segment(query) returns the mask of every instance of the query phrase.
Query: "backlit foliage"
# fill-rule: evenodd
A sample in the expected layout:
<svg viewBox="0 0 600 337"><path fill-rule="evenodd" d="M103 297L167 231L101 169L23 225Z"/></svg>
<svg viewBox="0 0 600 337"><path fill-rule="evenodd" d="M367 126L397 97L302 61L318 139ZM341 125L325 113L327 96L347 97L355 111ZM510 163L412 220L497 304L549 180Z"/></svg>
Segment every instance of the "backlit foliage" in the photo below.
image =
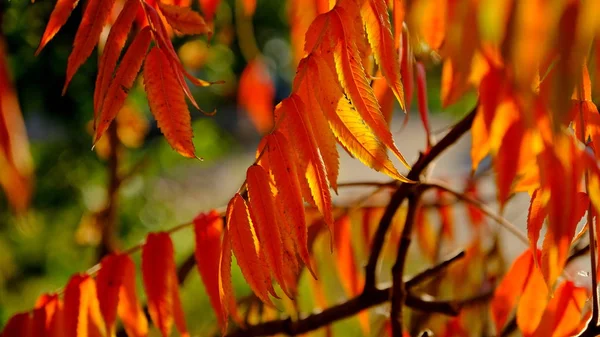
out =
<svg viewBox="0 0 600 337"><path fill-rule="evenodd" d="M472 300L439 312L456 315L452 319L434 320L415 310L403 321L406 332L429 326L442 336L468 336L503 332L514 313L516 326L524 336L572 336L582 331L593 313L586 304L592 294L563 272L571 252L585 232L575 233L585 214L590 230L600 207L600 172L595 153L600 137L600 116L592 98L600 73L600 26L598 1L352 0L288 0L292 51L297 67L291 94L273 107L274 89L260 55L250 61L241 78L239 100L263 136L243 184L224 210L202 213L193 220L196 264L223 334L240 332L229 326L229 319L249 331L263 319L280 317L275 305L297 299L302 271L319 280L309 280L315 306L324 309L332 304L322 289L320 274L336 274L345 298L357 298L371 290L362 267L378 245L378 225L391 221L382 260L392 260L413 234L423 261L439 263L441 241L455 241L455 202L467 201L466 212L474 238L461 260L446 270L448 280L438 285L408 286L403 304L417 309L418 293L475 295L488 289L491 305ZM191 76L181 64L170 38L175 34L203 34L210 38L219 1L88 0L68 59L64 91L94 49L106 24L111 27L99 60L94 99L94 143L98 142L120 112L140 70L152 113L171 148L186 157L195 158L188 102L200 111L187 83L203 87L214 84ZM488 208L476 201L481 198L475 178L465 179L465 192L456 195L419 175L401 174L392 159L412 169L398 148L388 124L396 101L404 111L416 103L427 139L422 156L437 156L429 119L427 82L428 68L441 64L441 102L446 108L474 94L478 97L471 128L472 172L490 155L496 181L496 199L502 209L517 191L531 195L527 224L528 249L515 260L504 276L483 260L485 256L500 260L499 253L486 246ZM134 264L126 253L106 255L96 271L74 275L61 293L43 295L31 312L17 314L7 323L2 336L112 336L117 329L117 316L128 336L147 336L149 324L136 295ZM183 336L189 336L180 299L173 244L168 232L150 233L141 247L141 272L150 320L165 337L175 328ZM379 188L438 189L414 207L401 205L386 220L387 208L361 206L344 208L332 203L332 192L340 193L338 145L365 165L390 177L394 182ZM28 153L15 147L26 145L18 112L4 101L12 96L4 61L0 70L0 182L17 210L26 206L28 195L15 184L27 185L31 168L22 162ZM58 33L79 1L58 0L49 20L37 53ZM233 291L231 268L233 257L258 301L241 308ZM393 318L376 332L368 311L356 312L363 335L376 335L389 329L398 337ZM260 1L240 1L246 17L260 10ZM116 5L123 7L113 23L108 16ZM328 271L322 261L332 248L334 252ZM473 321L484 322L488 312L494 326L472 325ZM498 278L496 291L489 290Z"/></svg>

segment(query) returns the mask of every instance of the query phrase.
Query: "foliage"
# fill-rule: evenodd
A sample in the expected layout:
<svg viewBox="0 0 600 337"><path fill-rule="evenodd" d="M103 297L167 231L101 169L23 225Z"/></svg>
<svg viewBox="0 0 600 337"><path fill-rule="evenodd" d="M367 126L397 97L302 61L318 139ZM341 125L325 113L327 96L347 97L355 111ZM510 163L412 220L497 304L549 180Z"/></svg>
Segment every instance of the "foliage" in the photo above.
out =
<svg viewBox="0 0 600 337"><path fill-rule="evenodd" d="M111 240L120 184L117 148L128 141L120 131L134 128L127 115L127 98L141 69L148 105L169 145L183 157L196 158L187 100L201 112L188 83L204 88L223 82L199 80L186 69L171 42L182 35L204 34L211 39L218 1L198 1L202 17L190 0L88 0L68 60L63 94L97 44L102 45L94 94L93 144L108 149L109 203L97 216L104 223L99 265L73 276L61 292L42 295L32 311L13 315L1 336L67 335L71 336L148 335L150 320L163 337L169 336L174 326L181 336L190 336L178 287L195 263L224 336L296 335L323 328L331 335L331 323L356 315L363 335L373 334L369 308L385 303L389 318L383 321L381 330L394 336L413 335L428 327L443 336L495 334L506 335L517 327L524 336L595 335L599 332L595 216L600 209L600 170L595 155L600 120L592 96L592 83L600 79L600 23L591 15L600 9L594 1L557 1L551 5L542 2L417 0L408 2L379 0L289 1L291 37L297 67L290 95L273 107L274 87L266 78L265 66L251 39L240 30L240 49L249 62L241 78L239 100L263 136L241 186L224 209L199 214L192 222L168 230L148 234L144 243L120 253ZM15 211L24 212L28 205L31 168L23 124L5 63L0 71L0 151L1 183ZM339 156L336 144L367 166L394 179L388 183L355 182L392 192L385 207L371 208L359 202L346 208L333 202L331 194L349 186L338 183ZM501 211L516 193L527 192L531 197L526 234L480 201L476 171L489 155L495 175L497 199ZM438 156L470 130L472 171L462 192L427 176L427 169ZM414 94L426 138L425 148L412 167L397 147L389 126L395 103L409 111ZM429 121L428 74L441 63L440 91L442 106L466 106L470 95L478 96L475 106L436 143ZM501 256L484 216L497 222L528 246L505 273L491 263ZM441 240L455 241L454 203L465 203L474 239L463 252L444 260L440 251ZM36 53L55 37L79 1L58 0ZM177 268L171 234L193 226L195 250L190 262ZM566 264L587 251L591 257L591 291L565 273ZM303 278L308 278L315 308L327 308L307 316L299 315L297 302ZM409 248L414 234L421 258L434 266L407 279ZM345 299L342 303L331 305L322 290L333 265ZM233 257L254 295L239 300L234 293L232 265ZM141 249L141 274L148 316L137 299L134 264L129 255ZM237 1L241 28L261 7L255 1ZM440 219L438 236L432 227L426 205L433 205ZM403 175L393 162L401 162L409 171ZM328 249L335 251L334 260L326 264ZM111 27L107 37L101 37L104 26ZM468 324L478 316L482 326ZM364 272L359 268L362 259L367 260ZM275 310L283 305L289 316ZM537 246L546 223L542 246ZM576 233L583 218L586 225Z"/></svg>

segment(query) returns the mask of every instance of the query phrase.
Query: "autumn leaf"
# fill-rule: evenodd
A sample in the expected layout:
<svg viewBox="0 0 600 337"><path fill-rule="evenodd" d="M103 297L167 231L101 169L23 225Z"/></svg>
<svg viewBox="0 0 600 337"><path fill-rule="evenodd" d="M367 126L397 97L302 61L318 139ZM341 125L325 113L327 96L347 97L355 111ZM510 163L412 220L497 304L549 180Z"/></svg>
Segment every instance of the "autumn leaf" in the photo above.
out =
<svg viewBox="0 0 600 337"><path fill-rule="evenodd" d="M530 249L528 249L518 257L512 264L500 283L496 288L493 298L490 305L492 317L497 333L500 333L504 327L510 314L518 303L518 300L528 281L529 276L535 268L534 263L534 257Z"/></svg>
<svg viewBox="0 0 600 337"><path fill-rule="evenodd" d="M119 292L124 279L125 260L128 259L128 255L117 255L111 254L102 259L100 266L100 269L96 278L97 294L100 309L106 325L106 329L110 334L114 333L114 327L116 319L119 299Z"/></svg>
<svg viewBox="0 0 600 337"><path fill-rule="evenodd" d="M578 335L588 320L589 314L585 315L585 304L589 298L588 289L576 286L572 281L564 281L556 290L553 297L549 302L545 310L540 323L538 327L532 335L537 337L548 336L557 337Z"/></svg>
<svg viewBox="0 0 600 337"><path fill-rule="evenodd" d="M79 0L58 0L52 12L49 20L38 47L35 53L36 57L45 46L58 32L67 21L71 13L76 6L79 2Z"/></svg>
<svg viewBox="0 0 600 337"><path fill-rule="evenodd" d="M211 35L212 31L200 14L187 7L183 7L175 5L170 5L158 0L156 0L162 13L169 24L176 30L184 34L194 35L203 34Z"/></svg>
<svg viewBox="0 0 600 337"><path fill-rule="evenodd" d="M87 4L84 14L76 34L73 49L68 59L66 79L62 94L64 95L71 80L78 69L88 58L98 42L103 27L116 0L90 0Z"/></svg>
<svg viewBox="0 0 600 337"><path fill-rule="evenodd" d="M310 255L307 246L307 231L304 207L300 190L300 184L293 158L291 154L292 149L284 135L278 131L275 132L265 137L268 147L269 167L273 174L275 183L278 191L276 198L277 207L281 209L284 215L285 219L291 227L293 233L292 238L301 258L312 274L315 275L310 263Z"/></svg>
<svg viewBox="0 0 600 337"><path fill-rule="evenodd" d="M537 249L537 245L542 227L547 214L546 206L549 198L549 193L540 189L536 189L533 193L531 197L530 207L529 208L527 222L527 231L531 249L532 251ZM536 264L539 268L539 261L535 260Z"/></svg>
<svg viewBox="0 0 600 337"><path fill-rule="evenodd" d="M108 88L104 102L101 104L101 108L96 125L94 140L95 144L108 128L113 120L124 104L127 96L142 65L151 40L151 31L149 27L146 27L138 34L125 54L122 59L112 82Z"/></svg>
<svg viewBox="0 0 600 337"><path fill-rule="evenodd" d="M364 0L361 10L361 14L366 28L367 37L375 59L379 66L389 86L392 90L400 105L401 109L405 110L404 92L401 79L398 54L395 48L394 38L392 34L387 5L386 0Z"/></svg>
<svg viewBox="0 0 600 337"><path fill-rule="evenodd" d="M514 180L518 172L518 167L519 161L514 159L519 157L522 145L523 135L525 131L520 121L516 121L507 129L502 142L494 159L494 166L496 170L496 179L498 192L497 192L499 204L503 208L509 197L511 192Z"/></svg>
<svg viewBox="0 0 600 337"><path fill-rule="evenodd" d="M32 318L29 312L24 312L16 314L10 318L3 329L2 333L2 337L32 337L32 327L31 322Z"/></svg>
<svg viewBox="0 0 600 337"><path fill-rule="evenodd" d="M237 193L231 200L228 205L227 212L227 224L230 235L231 246L243 275L253 291L264 303L274 306L269 297L271 282L269 271L263 264L260 259L262 247L260 247L254 226L251 221L248 207L245 200Z"/></svg>
<svg viewBox="0 0 600 337"><path fill-rule="evenodd" d="M195 157L195 150L192 141L192 136L191 119L183 93L180 89L176 76L167 57L160 48L155 47L151 49L146 58L144 66L144 83L148 96L150 108L158 123L159 127L165 136L171 147L184 156L192 158Z"/></svg>
<svg viewBox="0 0 600 337"><path fill-rule="evenodd" d="M98 72L95 84L94 99L94 112L95 120L100 112L101 107L112 79L112 75L117 65L118 59L125 45L127 38L140 7L139 1L133 0L126 0L124 6L116 20L112 26L98 65Z"/></svg>
<svg viewBox="0 0 600 337"><path fill-rule="evenodd" d="M148 300L148 310L153 321L161 332L163 337L169 337L174 322L182 336L188 336L180 301L173 246L169 233L163 232L157 233L149 233L142 248L142 273L144 286Z"/></svg>
<svg viewBox="0 0 600 337"><path fill-rule="evenodd" d="M350 100L367 124L371 127L373 131L381 140L398 158L406 167L410 167L396 146L390 131L381 112L380 107L376 99L373 91L367 80L365 71L360 60L360 55L356 45L351 42L355 33L351 26L343 24L351 19L343 8L337 7L332 10L327 18L330 20L329 28L335 43L332 50L337 74L340 82ZM330 52L325 49L324 53Z"/></svg>
<svg viewBox="0 0 600 337"><path fill-rule="evenodd" d="M242 2L244 10L244 14L247 16L252 16L254 13L256 9L257 4L256 3L257 0L243 0Z"/></svg>
<svg viewBox="0 0 600 337"><path fill-rule="evenodd" d="M421 62L415 63L417 84L417 95L420 118L424 128L426 135L427 149L431 149L431 130L429 120L429 114L427 94L426 74L424 66Z"/></svg>
<svg viewBox="0 0 600 337"><path fill-rule="evenodd" d="M389 158L384 146L369 126L363 123L360 115L345 97L333 74L322 59L312 56L308 59L309 83L322 83L316 89L316 97L329 123L331 129L339 142L350 155L359 159L362 163L395 179L402 181L408 180L400 175Z"/></svg>
<svg viewBox="0 0 600 337"><path fill-rule="evenodd" d="M195 248L194 254L198 270L214 311L216 314L222 330L226 330L226 316L222 307L219 292L219 267L221 251L221 232L223 228L223 221L219 214L214 210L207 214L202 213L194 218Z"/></svg>
<svg viewBox="0 0 600 337"><path fill-rule="evenodd" d="M122 322L126 332L129 337L145 337L148 333L148 322L145 314L138 300L136 289L136 276L135 265L129 256L120 258L123 272L123 281L119 290L119 298L117 310L118 315Z"/></svg>
<svg viewBox="0 0 600 337"><path fill-rule="evenodd" d="M283 258L282 241L279 227L277 223L274 201L270 188L270 178L266 171L259 165L253 165L248 168L246 178L247 182L250 218L255 227L257 236L266 257L270 269L274 276L275 280L279 283L286 294L292 299L293 295L288 288L283 276Z"/></svg>
<svg viewBox="0 0 600 337"><path fill-rule="evenodd" d="M303 179L299 182L302 184L308 184L311 192L311 200L306 201L314 203L324 217L325 222L332 228L333 220L331 198L328 181L326 176L324 164L318 151L318 147L313 136L310 124L305 118L306 114L305 106L300 97L294 94L281 102L276 108L275 114L277 119L282 118L280 123L283 131L287 138L298 151L298 155L296 164L300 174Z"/></svg>
<svg viewBox="0 0 600 337"><path fill-rule="evenodd" d="M310 81L309 69L306 68L310 65L307 58L300 62L298 69L298 74L305 73L296 77L294 84L294 92L303 99L305 106L305 110L308 115L306 119L310 124L315 142L319 149L319 151L324 163L329 183L332 189L337 193L337 183L339 172L339 157L336 145L336 140L329 126L325 113L322 109L318 99L315 94L314 86Z"/></svg>
<svg viewBox="0 0 600 337"><path fill-rule="evenodd" d="M93 279L88 275L76 274L70 280L65 289L64 300L64 337L71 337L94 336L100 336L105 334L104 328L102 322L95 283Z"/></svg>

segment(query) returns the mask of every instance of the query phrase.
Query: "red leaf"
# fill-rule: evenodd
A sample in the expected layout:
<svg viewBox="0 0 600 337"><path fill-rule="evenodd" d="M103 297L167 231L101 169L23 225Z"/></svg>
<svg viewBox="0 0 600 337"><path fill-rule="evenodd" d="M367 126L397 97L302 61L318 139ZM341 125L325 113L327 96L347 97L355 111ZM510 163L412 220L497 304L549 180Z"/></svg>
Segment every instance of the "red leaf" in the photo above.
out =
<svg viewBox="0 0 600 337"><path fill-rule="evenodd" d="M110 124L123 106L126 98L137 76L146 55L151 39L151 31L149 25L139 33L131 44L120 63L117 72L108 89L104 100L101 104L94 137L94 143L96 143L108 128Z"/></svg>
<svg viewBox="0 0 600 337"><path fill-rule="evenodd" d="M127 40L127 37L138 12L140 9L140 4L138 0L127 0L115 22L112 26L99 62L94 94L94 107L95 119L100 112L102 103L105 97L111 81L113 73L117 65L118 59Z"/></svg>
<svg viewBox="0 0 600 337"><path fill-rule="evenodd" d="M174 321L177 328L182 335L187 335L187 330L183 318L179 296L173 245L169 234L165 232L151 233L147 236L146 241L142 248L142 269L143 281L148 300L148 307L152 320L159 329L164 337L169 337Z"/></svg>
<svg viewBox="0 0 600 337"><path fill-rule="evenodd" d="M220 0L199 0L200 7L205 16L207 20L207 21L212 22L213 20L214 15L220 3Z"/></svg>
<svg viewBox="0 0 600 337"><path fill-rule="evenodd" d="M426 133L427 149L431 148L431 131L429 121L429 112L427 102L427 93L426 74L424 66L420 61L415 64L416 71L417 85L417 94L420 117L424 128Z"/></svg>
<svg viewBox="0 0 600 337"><path fill-rule="evenodd" d="M19 313L11 317L4 328L1 335L3 337L30 337L32 332L31 329L32 318L29 312L25 312L23 313Z"/></svg>
<svg viewBox="0 0 600 337"><path fill-rule="evenodd" d="M78 69L87 59L90 55L98 41L104 25L116 0L90 0L87 4L83 17L76 34L73 49L68 59L66 79L62 94L64 95L71 80Z"/></svg>
<svg viewBox="0 0 600 337"><path fill-rule="evenodd" d="M100 266L100 269L96 278L97 288L97 294L101 312L103 316L106 325L107 331L113 333L114 325L116 318L119 299L119 292L124 279L125 266L124 263L125 259L129 259L127 255L119 255L111 254L102 259Z"/></svg>
<svg viewBox="0 0 600 337"><path fill-rule="evenodd" d="M196 264L212 306L218 319L222 331L226 331L226 316L222 307L219 292L219 269L221 250L221 232L223 228L223 221L218 212L213 210L209 214L201 213L194 220L195 246L195 253Z"/></svg>
<svg viewBox="0 0 600 337"><path fill-rule="evenodd" d="M188 34L192 35L203 34L211 35L212 31L200 14L187 7L166 4L161 1L158 1L159 8L169 24L176 30L184 34Z"/></svg>
<svg viewBox="0 0 600 337"><path fill-rule="evenodd" d="M35 53L36 57L45 46L58 32L61 28L66 22L74 8L78 5L79 0L58 0L52 12L49 20L39 45Z"/></svg>

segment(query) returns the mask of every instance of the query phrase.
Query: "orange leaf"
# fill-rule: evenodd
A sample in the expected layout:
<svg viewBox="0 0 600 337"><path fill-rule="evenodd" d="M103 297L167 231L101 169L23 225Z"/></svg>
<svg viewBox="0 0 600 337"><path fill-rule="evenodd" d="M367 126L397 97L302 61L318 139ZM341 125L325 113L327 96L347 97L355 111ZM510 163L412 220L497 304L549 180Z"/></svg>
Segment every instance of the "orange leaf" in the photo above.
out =
<svg viewBox="0 0 600 337"><path fill-rule="evenodd" d="M142 248L142 271L143 281L148 300L148 310L153 321L161 332L163 337L169 337L174 322L179 332L183 335L187 336L187 330L183 319L178 287L176 265L175 267L173 245L169 234L165 232L149 233Z"/></svg>
<svg viewBox="0 0 600 337"><path fill-rule="evenodd" d="M293 54L293 65L298 65L299 61L304 55L304 45L305 35L308 29L308 28L315 18L317 14L317 10L316 3L312 1L298 0L290 0L289 5L288 16L290 24L290 34L291 46Z"/></svg>
<svg viewBox="0 0 600 337"><path fill-rule="evenodd" d="M247 204L240 194L236 194L231 200L228 205L227 212L227 222L231 241L231 245L241 271L254 293L265 303L274 306L268 295L271 287L271 281L269 271L264 266L260 259L262 247L260 247L250 216Z"/></svg>
<svg viewBox="0 0 600 337"><path fill-rule="evenodd" d="M256 58L247 64L239 79L238 98L238 103L242 108L246 110L253 124L261 134L268 132L273 128L273 103L275 96L275 89L267 68L264 62L260 58Z"/></svg>
<svg viewBox="0 0 600 337"><path fill-rule="evenodd" d="M157 121L159 127L174 150L186 157L195 157L195 152L192 137L191 119L183 93L178 83L176 75L167 58L161 49L155 47L148 53L144 66L144 82L151 110Z"/></svg>
<svg viewBox="0 0 600 337"><path fill-rule="evenodd" d="M442 235L451 240L454 240L454 228L455 230L454 221L454 216L452 207L449 203L452 198L449 198L447 193L441 190L437 190L437 194L438 200L441 204L438 210L441 222L441 227Z"/></svg>
<svg viewBox="0 0 600 337"><path fill-rule="evenodd" d="M417 242L420 250L430 261L434 261L437 253L436 240L436 234L427 216L426 209L422 207L420 207L417 212L415 222L415 227Z"/></svg>
<svg viewBox="0 0 600 337"><path fill-rule="evenodd" d="M310 124L317 145L325 166L328 180L333 190L337 193L337 181L339 173L339 156L337 150L335 138L330 128L324 112L322 110L319 102L315 94L314 85L315 82L310 82L308 74L308 68L309 64L306 59L301 61L298 67L298 74L294 81L294 90L302 99L305 104L305 110L308 115L306 119Z"/></svg>
<svg viewBox="0 0 600 337"><path fill-rule="evenodd" d="M220 3L220 0L199 0L200 7L205 16L207 20L207 21L212 22L213 20L214 15Z"/></svg>
<svg viewBox="0 0 600 337"><path fill-rule="evenodd" d="M527 284L529 276L535 268L534 264L533 255L529 249L523 253L514 261L509 269L496 289L490 307L491 307L492 319L498 334L502 331L509 315L518 303L518 299Z"/></svg>
<svg viewBox="0 0 600 337"><path fill-rule="evenodd" d="M117 311L127 335L131 337L145 337L148 333L148 324L146 316L139 302L136 292L136 272L135 265L129 256L120 258L123 272L123 281L119 290L119 299Z"/></svg>
<svg viewBox="0 0 600 337"><path fill-rule="evenodd" d="M306 113L305 106L301 99L297 95L293 94L291 96L283 100L276 108L275 114L277 119L281 118L281 125L284 133L298 152L297 161L297 167L303 178L302 184L308 184L311 192L312 200L306 200L314 203L323 216L325 221L331 228L333 225L333 219L331 199L324 164L318 150L310 123L305 119Z"/></svg>
<svg viewBox="0 0 600 337"><path fill-rule="evenodd" d="M522 294L517 307L516 320L518 327L524 336L530 336L536 329L540 322L548 301L548 287L547 287L543 276L539 268L533 266L530 270L525 287L522 292ZM514 289L512 290L520 292L519 290Z"/></svg>
<svg viewBox="0 0 600 337"><path fill-rule="evenodd" d="M200 213L194 220L195 246L195 256L196 264L212 306L218 319L222 331L226 331L226 319L219 295L219 267L221 251L221 233L223 226L223 221L217 212L213 210L208 214Z"/></svg>
<svg viewBox="0 0 600 337"><path fill-rule="evenodd" d="M10 318L3 330L1 336L4 337L31 337L32 335L31 322L32 324L32 318L29 312L25 312L16 314Z"/></svg>
<svg viewBox="0 0 600 337"><path fill-rule="evenodd" d="M414 57L410 43L410 35L407 28L402 30L402 35L400 39L401 62L400 67L402 82L403 80L405 98L406 102L405 107L405 111L410 111L413 96L414 88L414 82L413 78L414 68L413 66L414 62ZM408 112L405 117L408 118Z"/></svg>
<svg viewBox="0 0 600 337"><path fill-rule="evenodd" d="M57 33L60 29L66 22L74 8L78 5L79 0L58 0L52 12L49 20L39 45L35 53L36 57L45 46Z"/></svg>
<svg viewBox="0 0 600 337"><path fill-rule="evenodd" d="M101 105L101 110L98 117L94 139L95 144L108 128L110 124L124 104L129 91L131 88L143 62L151 40L151 31L148 25L138 34L128 49L120 63L119 67L114 78L107 91L104 101Z"/></svg>
<svg viewBox="0 0 600 337"><path fill-rule="evenodd" d="M262 248L264 249L266 258L269 266L276 280L281 286L288 297L292 298L292 294L289 290L284 280L283 273L283 258L282 241L279 227L276 218L277 213L275 208L273 196L270 187L270 178L266 171L260 166L256 165L251 165L247 171L247 186L248 192L250 217L257 231L257 236Z"/></svg>
<svg viewBox="0 0 600 337"><path fill-rule="evenodd" d="M199 34L206 34L211 35L212 31L200 14L187 7L182 7L175 5L166 4L159 0L157 2L162 13L169 24L176 30L184 34L194 35Z"/></svg>
<svg viewBox="0 0 600 337"><path fill-rule="evenodd" d="M269 165L274 177L278 192L276 200L278 206L283 212L285 218L290 225L293 232L291 236L301 258L312 274L315 275L310 263L310 255L307 246L307 231L304 207L300 190L300 184L292 156L292 150L287 140L283 134L276 130L275 132L267 136Z"/></svg>
<svg viewBox="0 0 600 337"><path fill-rule="evenodd" d="M73 49L68 59L66 79L62 94L64 95L71 80L78 69L86 60L90 55L98 41L104 25L116 0L90 0L87 4L84 14L76 34Z"/></svg>
<svg viewBox="0 0 600 337"><path fill-rule="evenodd" d="M100 110L110 84L115 67L116 68L118 59L127 40L127 37L138 12L140 8L140 3L136 0L127 0L124 6L112 27L109 34L99 62L94 94L94 106L95 120Z"/></svg>
<svg viewBox="0 0 600 337"><path fill-rule="evenodd" d="M392 34L387 5L386 0L365 0L361 8L361 13L366 29L367 37L375 59L381 70L389 86L392 90L400 105L401 109L405 109L404 93L402 85L400 71L398 55L395 48L394 38Z"/></svg>
<svg viewBox="0 0 600 337"><path fill-rule="evenodd" d="M43 328L43 333L40 333L38 329L33 331L33 336L58 337L62 337L64 332L63 302L59 299L57 294L46 294L39 297L35 304L34 319L38 321L43 320L43 322L36 322L36 329ZM37 324L43 324L43 327L38 327Z"/></svg>
<svg viewBox="0 0 600 337"><path fill-rule="evenodd" d="M350 42L356 33L347 23L351 19L344 9L336 6L329 14L330 32L336 43L333 49L333 55L338 76L341 84L352 103L363 118L365 122L381 140L398 158L406 167L410 167L396 146L390 131L381 112L380 107L376 99L373 91L367 80L365 71L360 60L360 54L355 44ZM325 55L330 51L324 50Z"/></svg>
<svg viewBox="0 0 600 337"><path fill-rule="evenodd" d="M363 123L362 118L345 97L334 75L321 58L312 56L307 59L309 72L309 83L319 83L316 89L316 98L328 120L331 128L338 141L350 155L359 159L362 163L395 179L402 181L408 180L400 175L388 157L385 147L370 127Z"/></svg>
<svg viewBox="0 0 600 337"><path fill-rule="evenodd" d="M578 335L581 329L581 323L584 323L588 320L583 315L586 302L589 298L587 289L582 287L577 287L570 281L566 281L557 288L545 311L541 321L533 336L540 337L550 336L555 337L573 336Z"/></svg>

